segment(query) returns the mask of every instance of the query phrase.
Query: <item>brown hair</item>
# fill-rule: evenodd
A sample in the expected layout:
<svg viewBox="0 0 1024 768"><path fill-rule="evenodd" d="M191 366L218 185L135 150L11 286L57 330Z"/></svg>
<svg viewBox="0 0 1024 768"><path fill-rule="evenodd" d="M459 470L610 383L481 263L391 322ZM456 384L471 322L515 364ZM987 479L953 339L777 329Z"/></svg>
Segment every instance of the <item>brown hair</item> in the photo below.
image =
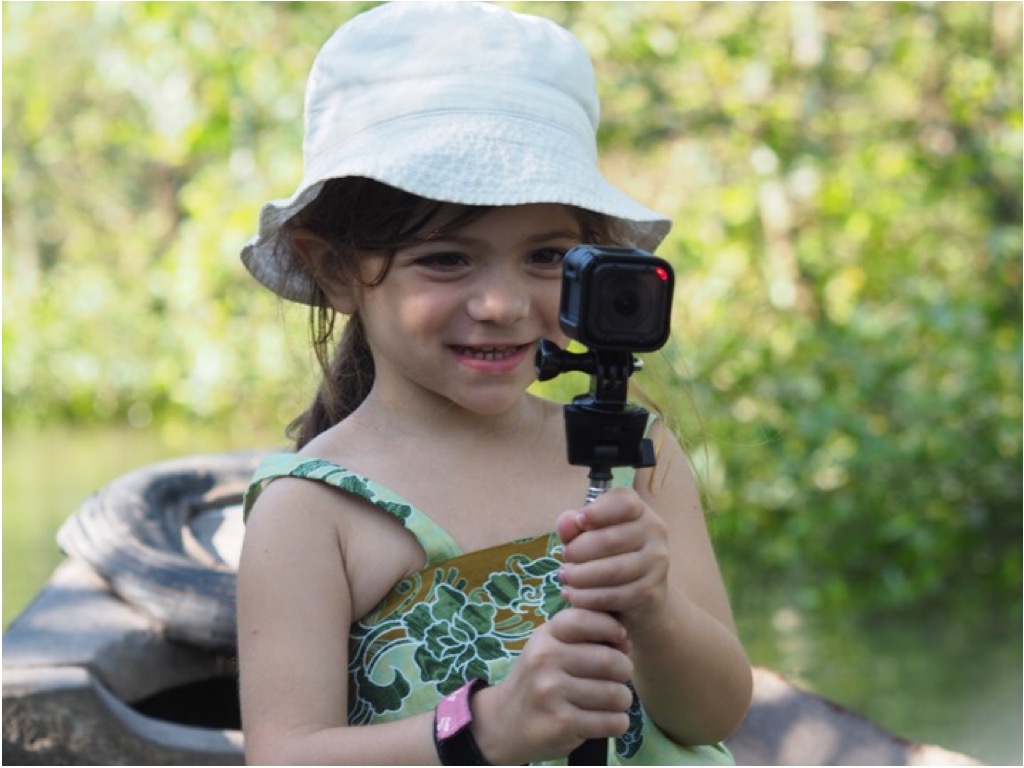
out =
<svg viewBox="0 0 1024 768"><path fill-rule="evenodd" d="M386 277L396 250L428 238L443 235L471 222L491 210L490 206L459 205L429 200L363 177L329 180L315 199L285 224L286 240L298 256L295 267L305 267L312 275L335 276L348 282L361 281L364 286L379 285ZM340 339L332 351L338 312L331 306L323 286L315 278L307 303L311 305L309 324L311 343L324 376L312 404L288 426L288 436L295 440L297 450L353 412L367 396L374 382L374 363L359 314L352 315L345 323ZM584 242L611 243L613 235L610 218L574 207ZM296 243L296 232L311 233L329 246L332 257L329 264L313 263L307 251ZM385 260L379 273L367 281L359 276L359 253L384 252ZM439 225L425 232L424 228L444 209L452 211Z"/></svg>

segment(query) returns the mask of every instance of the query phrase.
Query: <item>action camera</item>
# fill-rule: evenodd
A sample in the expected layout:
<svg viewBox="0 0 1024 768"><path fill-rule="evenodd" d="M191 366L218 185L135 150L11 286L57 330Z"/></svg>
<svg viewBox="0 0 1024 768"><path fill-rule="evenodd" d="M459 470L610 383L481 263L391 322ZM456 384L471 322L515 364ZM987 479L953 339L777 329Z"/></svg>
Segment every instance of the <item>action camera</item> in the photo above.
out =
<svg viewBox="0 0 1024 768"><path fill-rule="evenodd" d="M559 318L561 329L570 337L593 349L614 351L647 352L660 349L669 337L674 276L669 262L641 250L609 246L579 245L569 251L564 259L561 305Z"/></svg>

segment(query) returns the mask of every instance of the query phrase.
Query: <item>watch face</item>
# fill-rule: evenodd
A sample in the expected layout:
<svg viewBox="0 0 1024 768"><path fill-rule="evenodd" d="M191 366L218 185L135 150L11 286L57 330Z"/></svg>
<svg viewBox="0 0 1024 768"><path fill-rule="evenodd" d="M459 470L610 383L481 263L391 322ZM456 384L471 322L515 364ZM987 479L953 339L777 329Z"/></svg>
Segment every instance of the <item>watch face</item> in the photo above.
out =
<svg viewBox="0 0 1024 768"><path fill-rule="evenodd" d="M469 685L465 685L453 693L445 697L439 702L435 716L435 727L437 738L442 741L450 739L472 723L472 714L469 704L469 700L471 692Z"/></svg>
<svg viewBox="0 0 1024 768"><path fill-rule="evenodd" d="M441 700L435 710L434 731L436 749L442 765L490 765L481 752L469 727L473 719L469 700L475 691L487 684L478 680L473 680Z"/></svg>

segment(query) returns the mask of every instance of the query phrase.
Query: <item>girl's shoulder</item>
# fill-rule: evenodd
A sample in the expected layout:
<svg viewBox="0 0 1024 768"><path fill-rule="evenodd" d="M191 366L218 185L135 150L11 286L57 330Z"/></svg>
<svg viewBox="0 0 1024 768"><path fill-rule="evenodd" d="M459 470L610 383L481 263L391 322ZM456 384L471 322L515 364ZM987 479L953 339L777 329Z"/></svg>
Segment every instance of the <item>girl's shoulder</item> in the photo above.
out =
<svg viewBox="0 0 1024 768"><path fill-rule="evenodd" d="M330 462L294 454L267 456L255 475L246 500L246 541L253 537L252 548L267 554L285 547L290 551L292 560L301 552L327 569L339 568L351 600L352 618L358 618L370 610L399 580L423 567L428 557L421 540L435 541L428 521L425 534L417 536L417 524L407 525L407 518L417 513L384 489Z"/></svg>

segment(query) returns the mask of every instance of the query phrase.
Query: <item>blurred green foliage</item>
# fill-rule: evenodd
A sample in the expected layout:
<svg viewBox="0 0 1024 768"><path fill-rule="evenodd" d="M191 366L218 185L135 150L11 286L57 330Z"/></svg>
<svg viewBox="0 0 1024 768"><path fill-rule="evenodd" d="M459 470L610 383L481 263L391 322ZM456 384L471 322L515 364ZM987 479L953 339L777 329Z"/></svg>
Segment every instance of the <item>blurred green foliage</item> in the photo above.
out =
<svg viewBox="0 0 1024 768"><path fill-rule="evenodd" d="M1017 3L866 3L509 3L571 26L595 58L602 90L604 166L614 181L676 220L662 253L678 267L674 341L650 363L641 383L679 424L706 490L719 551L761 575L758 587L802 584L796 597L806 604L901 606L964 589L1006 600L1019 617L1021 580L1021 174L1022 166L1021 5ZM302 408L314 383L301 308L288 309L252 282L236 260L239 248L254 232L260 203L289 195L299 179L303 82L315 52L336 25L371 3L3 3L3 420L22 429L54 422L156 424L185 420L282 425Z"/></svg>

